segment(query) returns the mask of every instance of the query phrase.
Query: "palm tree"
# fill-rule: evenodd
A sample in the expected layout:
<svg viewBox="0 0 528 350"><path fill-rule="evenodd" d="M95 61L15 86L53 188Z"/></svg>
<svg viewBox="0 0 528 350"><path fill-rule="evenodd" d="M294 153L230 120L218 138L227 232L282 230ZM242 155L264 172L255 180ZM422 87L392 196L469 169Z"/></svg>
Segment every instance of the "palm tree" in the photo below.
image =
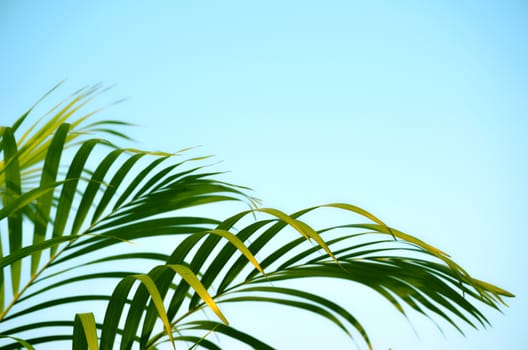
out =
<svg viewBox="0 0 528 350"><path fill-rule="evenodd" d="M485 305L497 309L503 304L502 297L513 297L509 292L472 277L443 252L417 238L390 227L369 212L350 204L336 203L312 207L290 214L272 208L260 208L248 189L221 181L218 173L207 170L203 158L183 159L184 151L171 154L119 147L115 143L128 137L118 130L127 123L109 120L89 122L96 111L84 113L82 108L103 91L99 86L81 89L57 105L42 119L23 132L22 127L33 107L11 125L0 129L0 150L4 157L0 164L0 222L1 244L0 297L1 349L31 348L44 343L69 342L74 349L111 349L119 345L121 349L155 349L163 343L175 345L182 342L192 348L220 349L221 337L228 337L257 349L272 349L264 341L230 325L220 309L224 303L269 303L302 309L325 318L352 338L361 338L370 350L372 345L364 327L347 309L316 291L308 291L285 282L321 277L354 282L371 288L389 301L403 314L409 309L425 315L436 315L461 332L460 323L466 323L475 328L489 323L479 308ZM351 224L315 229L304 220L322 210L350 212ZM249 208L224 220L191 214L209 206L228 201L246 203ZM162 245L139 250L130 242L162 242Z"/></svg>

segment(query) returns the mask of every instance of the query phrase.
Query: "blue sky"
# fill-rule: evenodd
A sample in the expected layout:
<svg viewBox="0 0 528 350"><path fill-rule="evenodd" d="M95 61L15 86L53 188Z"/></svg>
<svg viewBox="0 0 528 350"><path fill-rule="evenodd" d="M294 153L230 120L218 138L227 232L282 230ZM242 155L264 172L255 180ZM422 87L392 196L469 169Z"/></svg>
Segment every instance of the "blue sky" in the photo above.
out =
<svg viewBox="0 0 528 350"><path fill-rule="evenodd" d="M450 253L454 259L476 276L516 293L505 313L487 312L494 328L479 332L469 329L465 338L448 329L445 338L426 320L412 317L419 339L410 325L384 302L361 291L340 294L362 318L378 349L528 349L528 336L525 331L528 287L526 251L528 240L525 226L528 170L528 114L528 5L523 1L183 1L48 1L0 0L0 122L8 125L59 80L67 79L57 99L82 86L99 82L116 86L105 96L110 100L128 96L128 100L104 113L108 115L142 125L131 132L143 147L173 151L188 146L202 145L196 152L216 155L218 169L232 171L225 177L232 182L251 186L265 205L291 211L316 204L343 201L363 206L391 225L418 236ZM350 348L347 338L319 319L292 311L285 322L310 321L293 332L270 331L278 324L277 311L262 309L260 324L254 327L280 349Z"/></svg>

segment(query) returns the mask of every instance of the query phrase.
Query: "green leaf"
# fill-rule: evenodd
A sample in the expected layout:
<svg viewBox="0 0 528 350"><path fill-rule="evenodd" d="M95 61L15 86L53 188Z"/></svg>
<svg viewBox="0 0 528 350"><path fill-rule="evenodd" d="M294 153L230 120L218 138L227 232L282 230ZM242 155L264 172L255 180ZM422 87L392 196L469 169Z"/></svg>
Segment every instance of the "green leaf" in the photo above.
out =
<svg viewBox="0 0 528 350"><path fill-rule="evenodd" d="M117 200L114 207L114 210L120 207L127 199L136 189L139 185L148 175L151 172L162 162L169 158L167 157L161 157L163 158L158 158L153 161L140 172L134 179L126 189Z"/></svg>
<svg viewBox="0 0 528 350"><path fill-rule="evenodd" d="M158 290L156 286L150 277L146 275L134 275L130 277L136 278L141 281L148 291L162 321L166 332L175 350L175 347L170 323L167 317L164 305Z"/></svg>
<svg viewBox="0 0 528 350"><path fill-rule="evenodd" d="M276 209L268 208L262 208L260 209L255 209L255 211L262 212L269 214L276 217L285 222L294 228L306 238L315 240L315 242L325 250L329 256L331 256L335 261L335 256L329 248L326 243L315 230L305 223L301 221L295 219L280 211Z"/></svg>
<svg viewBox="0 0 528 350"><path fill-rule="evenodd" d="M65 182L57 182L44 187L38 187L22 194L7 205L4 205L4 207L0 208L0 220L1 220L11 215L17 214L17 212L22 210L32 203L34 201L53 190L57 187L63 184Z"/></svg>
<svg viewBox="0 0 528 350"><path fill-rule="evenodd" d="M101 140L93 139L85 142L80 147L72 161L66 176L67 181L62 188L58 202L52 235L55 238L63 235L66 227L67 222L70 216L70 212L74 201L74 197L77 186L86 162L95 145L102 142ZM56 246L51 249L50 255L54 257L56 250Z"/></svg>
<svg viewBox="0 0 528 350"><path fill-rule="evenodd" d="M192 270L185 266L181 265L169 264L168 267L172 269L182 277L196 292L212 311L221 319L223 323L227 325L228 321L222 313L213 299L205 288L200 281L192 271Z"/></svg>
<svg viewBox="0 0 528 350"><path fill-rule="evenodd" d="M148 291L153 302L157 310L166 332L174 348L175 348L170 323L167 317L163 301L155 284L148 275L140 274L125 277L116 287L107 308L106 314L105 315L104 326L101 337L101 350L113 348L114 341L117 331L118 324L126 301L127 296L135 280L139 280Z"/></svg>
<svg viewBox="0 0 528 350"><path fill-rule="evenodd" d="M86 188L83 193L80 204L74 219L71 234L78 234L90 209L97 193L102 183L104 183L104 177L111 166L124 151L123 149L117 149L108 154L99 165L90 180Z"/></svg>
<svg viewBox="0 0 528 350"><path fill-rule="evenodd" d="M96 208L93 215L92 220L92 224L96 223L110 201L114 196L119 186L130 171L133 166L144 154L140 153L134 155L127 160L118 170L110 182Z"/></svg>
<svg viewBox="0 0 528 350"><path fill-rule="evenodd" d="M215 234L227 239L230 242L252 263L259 272L265 275L265 273L254 256L242 241L235 235L228 231L219 229L211 230L206 232L208 233Z"/></svg>
<svg viewBox="0 0 528 350"><path fill-rule="evenodd" d="M61 158L62 152L70 126L69 124L62 124L57 130L53 138L47 151L40 183L40 187L45 188L55 183L58 171L59 163ZM53 197L53 191L49 191L37 199L37 206L38 210L36 218L34 221L33 244L38 244L44 240L46 236L46 231L49 219L49 215ZM38 269L41 255L41 251L37 251L32 255L31 266L31 275L34 275Z"/></svg>
<svg viewBox="0 0 528 350"><path fill-rule="evenodd" d="M14 204L20 202L21 190L21 186L20 171L16 141L10 128L1 127L0 130L0 137L2 135L4 156L3 169L0 167L0 172L5 172L5 192L2 197L3 201L3 207L0 211L0 213L7 211L8 219L9 252L13 253L22 247L22 218L21 214L17 209L20 207L12 208ZM21 261L14 261L10 267L12 284L12 293L17 294L20 287L21 267ZM0 219L6 216L0 214Z"/></svg>
<svg viewBox="0 0 528 350"><path fill-rule="evenodd" d="M73 331L73 350L98 350L98 341L95 320L93 313L79 313L81 314L76 314L75 319Z"/></svg>
<svg viewBox="0 0 528 350"><path fill-rule="evenodd" d="M25 346L23 347L29 350L35 350L30 343L20 338L15 337L7 335L4 335L0 334L0 338L8 338L14 340L20 345Z"/></svg>

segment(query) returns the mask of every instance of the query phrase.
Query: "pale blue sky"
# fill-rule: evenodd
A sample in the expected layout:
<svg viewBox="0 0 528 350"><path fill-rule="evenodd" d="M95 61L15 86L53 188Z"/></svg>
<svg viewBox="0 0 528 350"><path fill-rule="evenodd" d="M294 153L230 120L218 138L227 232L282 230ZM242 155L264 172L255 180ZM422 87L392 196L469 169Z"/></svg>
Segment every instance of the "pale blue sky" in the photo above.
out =
<svg viewBox="0 0 528 350"><path fill-rule="evenodd" d="M473 274L516 293L505 313L487 312L495 328L477 332L469 328L465 339L449 329L445 340L428 321L415 317L414 325L420 336L418 340L407 322L386 305L366 295L339 293L363 320L379 349L400 349L519 350L527 348L528 273L526 216L528 140L528 4L524 1L380 1L42 1L0 0L0 122L8 125L57 81L68 79L57 99L84 85L100 82L117 85L106 97L111 100L129 96L129 100L106 113L142 125L132 131L143 146L172 151L188 146L202 145L197 153L214 154L223 162L217 168L230 171L227 180L253 187L265 205L291 211L315 204L344 200L364 207L391 224L444 249ZM277 310L260 309L264 316L257 327L278 349L350 349L347 338L322 320L295 311L277 318ZM289 336L279 322L289 325L299 320L307 321ZM273 334L270 327L279 325L279 331ZM319 334L314 327L326 327ZM235 309L231 321L236 324Z"/></svg>

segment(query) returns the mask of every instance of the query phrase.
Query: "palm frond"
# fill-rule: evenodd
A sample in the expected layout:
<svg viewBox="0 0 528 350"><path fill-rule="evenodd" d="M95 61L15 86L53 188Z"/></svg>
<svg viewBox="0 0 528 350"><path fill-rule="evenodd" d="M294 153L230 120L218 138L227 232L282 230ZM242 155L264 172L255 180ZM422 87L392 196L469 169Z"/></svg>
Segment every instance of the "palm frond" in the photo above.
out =
<svg viewBox="0 0 528 350"><path fill-rule="evenodd" d="M306 290L292 286L291 281L318 278L328 278L362 285L380 294L407 318L409 310L430 317L434 315L463 333L462 323L475 328L489 325L480 307L487 306L498 310L512 294L491 284L475 279L444 252L417 238L389 226L368 211L348 203L335 203L308 208L291 214L272 208L259 208L247 188L219 180L221 173L207 171L203 156L175 161L182 153L153 152L118 146L106 138L127 139L126 134L116 129L127 124L111 120L86 123L99 109L81 112L104 89L94 86L80 90L54 107L44 119L34 124L17 139L22 124L27 120L32 108L11 126L0 128L0 196L2 203L0 210L0 301L1 349L14 349L59 341L70 341L74 349L112 349L118 343L121 349L153 349L167 342L174 345L183 342L193 348L219 349L224 336L258 349L272 349L269 345L242 330L220 311L222 304L267 303L300 309L321 316L353 339L359 336L368 348L373 349L364 324L337 301L330 300L323 290ZM234 200L251 208L225 219L188 215L185 210ZM307 216L319 217L322 208L350 214L349 224L318 228L308 223ZM132 242L156 240L163 246L130 251ZM94 312L72 312L73 305L92 304ZM213 314L220 322L203 319L203 312ZM102 134L103 138L92 137L94 133Z"/></svg>

